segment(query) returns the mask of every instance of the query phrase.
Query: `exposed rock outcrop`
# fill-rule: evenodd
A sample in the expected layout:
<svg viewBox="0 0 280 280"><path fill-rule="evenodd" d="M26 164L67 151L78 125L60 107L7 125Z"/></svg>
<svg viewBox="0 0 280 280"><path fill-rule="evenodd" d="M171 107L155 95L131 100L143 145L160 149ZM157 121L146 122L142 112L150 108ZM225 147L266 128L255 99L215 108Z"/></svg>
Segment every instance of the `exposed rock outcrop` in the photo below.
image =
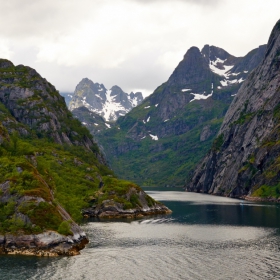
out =
<svg viewBox="0 0 280 280"><path fill-rule="evenodd" d="M71 256L79 254L79 251L83 249L88 242L85 233L78 234L77 232L74 236L65 236L53 231L47 231L43 233L35 235L11 235L13 234L0 235L0 254L21 255L46 256L55 256L64 255Z"/></svg>
<svg viewBox="0 0 280 280"><path fill-rule="evenodd" d="M52 85L38 74L35 70L27 66L20 65L14 66L12 62L4 59L0 59L0 100L10 112L17 122L17 130L22 136L31 135L34 131L39 138L46 137L53 139L56 143L80 146L81 145L89 149L95 149L95 145L90 134L85 133L81 138L76 131L79 127L70 113L67 108L64 99ZM14 130L13 120L9 119L3 119L2 123L10 132Z"/></svg>
<svg viewBox="0 0 280 280"><path fill-rule="evenodd" d="M155 201L149 197L147 195L144 191L140 190L136 190L135 188L131 188L126 195L126 199L129 201L134 194L134 200L137 200L136 207L126 209L124 204L117 202L112 199L105 200L100 204L87 209L83 209L83 215L87 217L113 218L132 218L146 216L148 215L167 214L171 213L172 211L164 205L160 203Z"/></svg>
<svg viewBox="0 0 280 280"><path fill-rule="evenodd" d="M70 256L79 254L79 251L84 248L88 241L86 235L76 223L72 219L62 206L54 204L54 198L51 191L46 182L42 182L46 187L46 192L48 193L49 199L43 198L39 196L24 196L17 194L15 195L11 190L11 184L10 180L0 184L0 190L1 194L0 199L0 204L10 208L10 222L14 223L13 232L4 233L0 234L0 254L16 254L42 256L51 256L66 255ZM65 224L67 228L67 232L61 234L56 231L38 229L36 222L39 217L35 217L32 215L41 215L42 220L39 225L44 224L44 219L46 219L46 224L50 222L47 217L47 214L42 215L41 208L44 212L51 211L52 215L56 215L58 221ZM38 231L41 233L35 234L28 234L29 231ZM29 212L24 210L29 208ZM23 170L18 170L19 172L23 172ZM30 211L32 213L30 217L29 216ZM12 207L15 207L13 211Z"/></svg>

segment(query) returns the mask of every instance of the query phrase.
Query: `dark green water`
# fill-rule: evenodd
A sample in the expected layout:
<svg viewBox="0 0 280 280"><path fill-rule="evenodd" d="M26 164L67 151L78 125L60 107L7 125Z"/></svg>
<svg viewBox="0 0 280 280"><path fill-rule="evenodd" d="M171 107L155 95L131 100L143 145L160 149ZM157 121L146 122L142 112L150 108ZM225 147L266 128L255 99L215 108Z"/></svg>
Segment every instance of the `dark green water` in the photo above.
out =
<svg viewBox="0 0 280 280"><path fill-rule="evenodd" d="M83 226L89 237L90 243L78 257L43 258L8 256L0 256L0 279L124 279L280 279L280 205L274 204L254 203L226 198L176 191L160 191L148 191L154 198L163 202L174 212L170 215L153 217L130 221L90 221Z"/></svg>

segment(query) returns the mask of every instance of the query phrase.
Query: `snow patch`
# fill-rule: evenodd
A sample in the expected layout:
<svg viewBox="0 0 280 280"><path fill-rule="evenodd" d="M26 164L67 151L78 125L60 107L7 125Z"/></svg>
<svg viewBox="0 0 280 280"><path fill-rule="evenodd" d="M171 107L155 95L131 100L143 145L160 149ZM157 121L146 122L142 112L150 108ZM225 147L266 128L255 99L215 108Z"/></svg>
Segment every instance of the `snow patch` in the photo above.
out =
<svg viewBox="0 0 280 280"><path fill-rule="evenodd" d="M236 76L240 74L240 72L238 73L231 73L232 76Z"/></svg>
<svg viewBox="0 0 280 280"><path fill-rule="evenodd" d="M245 71L242 72L247 73L249 72L245 70Z"/></svg>
<svg viewBox="0 0 280 280"><path fill-rule="evenodd" d="M152 139L153 140L158 141L158 136L150 134L149 134Z"/></svg>
<svg viewBox="0 0 280 280"><path fill-rule="evenodd" d="M155 107L158 107L159 104L156 104Z"/></svg>
<svg viewBox="0 0 280 280"><path fill-rule="evenodd" d="M207 95L199 94L192 93L190 94L194 95L194 100L193 98L190 102L194 101L195 100L207 99L208 98L212 96L213 91L212 90L211 94Z"/></svg>
<svg viewBox="0 0 280 280"><path fill-rule="evenodd" d="M191 91L193 89L183 89L180 91L184 92Z"/></svg>
<svg viewBox="0 0 280 280"><path fill-rule="evenodd" d="M146 109L150 108L150 106L146 106L146 107L143 108Z"/></svg>
<svg viewBox="0 0 280 280"><path fill-rule="evenodd" d="M93 124L96 126L98 126L98 124L96 123Z"/></svg>
<svg viewBox="0 0 280 280"><path fill-rule="evenodd" d="M150 120L150 115L147 120L148 123Z"/></svg>
<svg viewBox="0 0 280 280"><path fill-rule="evenodd" d="M166 120L163 121L165 122L170 121L168 120L170 119L166 119Z"/></svg>
<svg viewBox="0 0 280 280"><path fill-rule="evenodd" d="M87 123L86 122L82 122L83 125L87 125Z"/></svg>
<svg viewBox="0 0 280 280"><path fill-rule="evenodd" d="M145 136L141 138L141 140L146 138L146 136Z"/></svg>
<svg viewBox="0 0 280 280"><path fill-rule="evenodd" d="M226 85L227 87L228 83L225 79L224 81L220 81L221 85L225 87Z"/></svg>
<svg viewBox="0 0 280 280"><path fill-rule="evenodd" d="M210 61L209 66L212 72L213 72L221 76L223 76L227 78L228 78L229 74L230 73L226 73L231 69L235 66L233 65L230 66L224 65L223 66L224 69L219 69L217 66L218 62L219 63L223 64L226 60L222 60L219 58L218 58L214 61Z"/></svg>
<svg viewBox="0 0 280 280"><path fill-rule="evenodd" d="M111 127L109 124L105 123L105 124L108 128L112 128Z"/></svg>
<svg viewBox="0 0 280 280"><path fill-rule="evenodd" d="M115 103L113 99L116 97L112 96L111 95L112 90L107 90L105 94L106 94L106 101L103 108L104 116L105 120L107 121L111 119L116 120L117 118L116 113L114 112L119 111L119 112L121 111L125 113L119 113L120 116L124 116L128 111L119 103Z"/></svg>

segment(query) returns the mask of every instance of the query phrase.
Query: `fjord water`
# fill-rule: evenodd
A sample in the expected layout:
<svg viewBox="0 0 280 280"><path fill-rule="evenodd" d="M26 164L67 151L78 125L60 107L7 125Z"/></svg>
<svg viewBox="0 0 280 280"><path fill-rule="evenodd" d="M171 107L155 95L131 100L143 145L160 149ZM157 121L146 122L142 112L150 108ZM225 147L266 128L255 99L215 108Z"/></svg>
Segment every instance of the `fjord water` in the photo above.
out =
<svg viewBox="0 0 280 280"><path fill-rule="evenodd" d="M162 191L157 190L153 191L147 191L151 196L167 205L174 212L169 215L156 216L135 220L112 221L92 220L82 225L90 240L90 244L82 251L81 255L73 257L43 258L11 256L0 256L0 279L115 279L260 279L280 279L280 205L269 203L253 203L234 199L184 192L176 190L168 190Z"/></svg>

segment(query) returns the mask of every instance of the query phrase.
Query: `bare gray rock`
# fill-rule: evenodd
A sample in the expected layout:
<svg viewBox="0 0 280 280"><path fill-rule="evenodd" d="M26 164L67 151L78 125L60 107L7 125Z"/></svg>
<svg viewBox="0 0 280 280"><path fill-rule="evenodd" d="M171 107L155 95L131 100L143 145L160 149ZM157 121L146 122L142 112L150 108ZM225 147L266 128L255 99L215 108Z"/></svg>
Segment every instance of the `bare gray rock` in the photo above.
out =
<svg viewBox="0 0 280 280"><path fill-rule="evenodd" d="M208 154L197 168L191 182L185 186L188 191L193 191L224 195L235 197L241 197L250 194L253 187L256 188L268 183L271 185L279 176L276 174L270 178L265 175L265 171L275 162L279 148L275 144L279 138L277 131L279 120L277 116L278 109L280 102L279 88L280 84L280 21L278 21L271 34L267 47L265 57L261 64L253 71L242 85L230 106L225 117L217 138ZM265 145L266 142L271 142L270 148Z"/></svg>

